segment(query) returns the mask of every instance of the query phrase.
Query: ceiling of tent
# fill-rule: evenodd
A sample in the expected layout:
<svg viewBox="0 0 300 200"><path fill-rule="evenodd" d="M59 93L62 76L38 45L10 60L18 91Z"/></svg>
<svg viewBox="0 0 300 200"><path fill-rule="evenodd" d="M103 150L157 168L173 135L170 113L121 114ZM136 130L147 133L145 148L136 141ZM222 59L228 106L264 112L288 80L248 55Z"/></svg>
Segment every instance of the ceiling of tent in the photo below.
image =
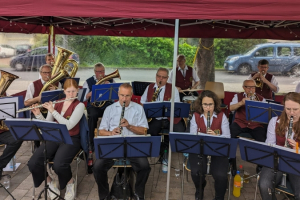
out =
<svg viewBox="0 0 300 200"><path fill-rule="evenodd" d="M156 0L129 0L125 1L119 0L87 0L83 1L79 0L68 1L56 0L47 1L21 0L2 0L0 11L0 31L7 32L36 33L48 33L50 24L54 26L56 34L98 35L156 37L174 37L175 18L180 19L179 37L210 38L261 38L278 39L297 40L300 35L300 13L298 9L300 6L300 2L292 0L281 1L277 0L257 0L247 1L225 0L166 0L162 1Z"/></svg>

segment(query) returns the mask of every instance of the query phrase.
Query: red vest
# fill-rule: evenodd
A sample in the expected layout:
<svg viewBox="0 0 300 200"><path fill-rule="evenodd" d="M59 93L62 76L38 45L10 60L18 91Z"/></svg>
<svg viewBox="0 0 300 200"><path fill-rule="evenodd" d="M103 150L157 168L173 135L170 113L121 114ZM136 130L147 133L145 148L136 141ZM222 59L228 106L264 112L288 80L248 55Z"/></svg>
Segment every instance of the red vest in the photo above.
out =
<svg viewBox="0 0 300 200"><path fill-rule="evenodd" d="M257 95L258 94L262 96L266 99L273 99L272 96L272 91L267 84L263 83L263 85L262 89L258 87L257 86L255 91ZM270 82L271 82L273 75L272 75L268 73L265 76L266 79ZM252 73L251 75L252 77L257 73Z"/></svg>
<svg viewBox="0 0 300 200"><path fill-rule="evenodd" d="M276 145L283 146L284 146L286 138L284 134L284 136L280 136L276 134L276 132L275 133L276 135ZM278 125L277 120L278 122L278 116L277 118L275 127L275 131L276 131L277 126ZM300 143L300 141L297 139L296 138L296 142Z"/></svg>
<svg viewBox="0 0 300 200"><path fill-rule="evenodd" d="M171 98L172 84L166 83L165 87L165 91L163 100L166 101L170 101ZM148 88L147 98L147 102L151 102L152 101L152 97L154 93L154 89L153 88L155 84L153 83L151 83ZM174 124L178 124L181 120L181 118L174 118ZM170 118L167 119L170 120Z"/></svg>
<svg viewBox="0 0 300 200"><path fill-rule="evenodd" d="M253 122L249 121L246 120L246 111L245 104L237 109L235 114L235 118L234 122L235 122L242 128L247 128L254 129L258 127L263 127L263 125L257 122ZM238 101L239 102L244 98L243 94L245 93L243 92L242 92L238 94L237 93ZM262 101L263 99L263 97L257 94L256 94L259 100Z"/></svg>
<svg viewBox="0 0 300 200"><path fill-rule="evenodd" d="M187 66L188 69L186 71L185 78L182 74L180 70L177 69L179 68L177 65L176 72L176 84L175 82L176 87L180 87L182 90L189 89L187 88L192 87L193 75L193 69L189 66Z"/></svg>
<svg viewBox="0 0 300 200"><path fill-rule="evenodd" d="M66 111L63 116L64 118L69 119L72 114L74 111L76 107L80 102L79 100L75 99L70 105ZM80 125L80 121L70 130L69 131L70 136L78 135L80 130L79 123ZM59 113L61 113L62 107L63 109L63 103L65 102L63 102L59 103L55 104L55 105L54 109ZM55 122L57 122L56 119ZM63 100L62 98L61 100Z"/></svg>
<svg viewBox="0 0 300 200"><path fill-rule="evenodd" d="M40 92L43 87L43 85L41 81L41 79L39 79L33 82L34 87L34 91L33 98L37 97L38 95L39 97Z"/></svg>
<svg viewBox="0 0 300 200"><path fill-rule="evenodd" d="M218 117L213 117L213 121L211 125L211 130L216 131L214 130L219 130L221 135L222 135L222 131L221 128L222 124L223 112L221 112L216 116ZM195 117L196 123L198 127L198 131L202 133L206 133L207 132L204 120L203 118L205 117L200 117L200 114L195 112Z"/></svg>

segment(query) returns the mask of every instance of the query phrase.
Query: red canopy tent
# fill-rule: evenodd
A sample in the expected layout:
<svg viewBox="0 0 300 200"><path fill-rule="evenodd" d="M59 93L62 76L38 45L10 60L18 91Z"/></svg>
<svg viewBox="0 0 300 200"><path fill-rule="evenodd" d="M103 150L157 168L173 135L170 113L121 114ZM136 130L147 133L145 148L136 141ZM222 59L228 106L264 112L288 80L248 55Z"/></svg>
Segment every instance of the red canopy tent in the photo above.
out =
<svg viewBox="0 0 300 200"><path fill-rule="evenodd" d="M243 1L227 0L189 0L185 1L173 0L157 1L159 0L142 0L138 1L134 0L125 1L119 0L110 1L102 0L90 0L84 1L76 0L70 1L54 0L50 1L18 0L2 0L0 10L0 31L6 32L41 33L48 33L48 26L52 24L55 28L54 33L60 34L96 35L158 37L173 37L174 33L175 19L180 19L180 26L179 37L214 38L259 38L280 39L297 40L300 35L300 29L298 25L300 22L300 14L297 9L300 7L300 2L291 0L284 1L264 0Z"/></svg>

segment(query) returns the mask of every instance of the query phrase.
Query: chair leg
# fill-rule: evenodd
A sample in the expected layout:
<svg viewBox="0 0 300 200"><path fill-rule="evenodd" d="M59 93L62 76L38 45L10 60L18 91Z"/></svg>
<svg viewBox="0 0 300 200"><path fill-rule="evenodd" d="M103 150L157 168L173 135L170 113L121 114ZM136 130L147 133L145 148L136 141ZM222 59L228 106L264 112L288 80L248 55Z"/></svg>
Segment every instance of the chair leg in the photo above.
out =
<svg viewBox="0 0 300 200"><path fill-rule="evenodd" d="M84 163L86 175L88 175L87 161L85 152L83 150Z"/></svg>
<svg viewBox="0 0 300 200"><path fill-rule="evenodd" d="M183 162L182 174L181 179L182 184L181 187L181 199L183 200L184 188L184 180L185 170L185 166Z"/></svg>
<svg viewBox="0 0 300 200"><path fill-rule="evenodd" d="M228 200L230 200L231 190L231 182L232 178L231 169L231 165L229 169L230 171L230 173L228 187Z"/></svg>
<svg viewBox="0 0 300 200"><path fill-rule="evenodd" d="M257 198L258 185L260 177L260 174L257 174L257 180L256 184L255 195L254 200L258 199Z"/></svg>
<svg viewBox="0 0 300 200"><path fill-rule="evenodd" d="M32 199L34 200L35 198L35 187L33 185L33 190Z"/></svg>
<svg viewBox="0 0 300 200"><path fill-rule="evenodd" d="M75 175L74 186L75 200L77 196L77 191L78 177L78 168L80 161L79 155L76 159L76 170Z"/></svg>

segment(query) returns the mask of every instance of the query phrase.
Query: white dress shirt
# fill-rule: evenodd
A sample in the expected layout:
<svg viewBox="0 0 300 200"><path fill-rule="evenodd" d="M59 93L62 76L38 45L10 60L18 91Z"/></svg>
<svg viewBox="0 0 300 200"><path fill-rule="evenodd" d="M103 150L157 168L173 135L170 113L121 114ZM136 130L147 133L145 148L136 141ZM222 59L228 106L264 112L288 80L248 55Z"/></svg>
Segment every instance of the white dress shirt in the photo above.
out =
<svg viewBox="0 0 300 200"><path fill-rule="evenodd" d="M273 92L278 93L279 92L279 88L278 83L274 75L273 75L271 79L271 83L275 86L276 86L277 90L276 88L276 91ZM247 79L250 80L252 79L252 75L250 74ZM264 78L266 75L265 73Z"/></svg>
<svg viewBox="0 0 300 200"><path fill-rule="evenodd" d="M79 103L75 108L69 119L64 118L63 116L65 112L58 113L55 109L52 114L48 111L48 113L46 119L44 118L42 114L41 114L35 117L40 120L53 121L54 121L55 118L57 120L59 124L65 124L68 130L71 130L79 122L82 117L84 112L85 106L83 103Z"/></svg>
<svg viewBox="0 0 300 200"><path fill-rule="evenodd" d="M24 102L28 100L33 98L33 93L34 95L35 90L33 82L31 83L30 83L27 89L26 95L24 101ZM62 86L60 82L58 85L58 88L56 89L62 89ZM42 78L41 81L43 85L47 82L46 81L45 82Z"/></svg>
<svg viewBox="0 0 300 200"><path fill-rule="evenodd" d="M281 121L277 118L279 117L274 117L269 121L267 133L267 138L265 142L268 144L276 144L276 132L275 134L276 123L278 123ZM285 138L287 138L288 129L285 134ZM290 138L293 138L295 133L294 134L294 130L292 133L292 137Z"/></svg>
<svg viewBox="0 0 300 200"><path fill-rule="evenodd" d="M120 105L119 101L111 105L106 108L103 115L99 129L100 130L112 131L115 128L119 127L121 113L122 111L122 105ZM134 102L130 102L129 106L125 107L124 116L124 117L128 122L131 125L139 127L149 128L146 116L144 110L142 106ZM124 136L129 135L136 135L136 134L129 130L125 127L124 126L122 132Z"/></svg>
<svg viewBox="0 0 300 200"><path fill-rule="evenodd" d="M84 100L82 101L84 101L88 100L86 99L86 95L90 92L89 87L87 81L85 81L83 85L83 88L86 88L86 92L84 96ZM93 77L97 84L98 80L99 81L94 74ZM113 82L114 83L115 83L114 79Z"/></svg>
<svg viewBox="0 0 300 200"><path fill-rule="evenodd" d="M230 132L229 123L225 114L223 113L222 121L221 126L222 135L221 136L226 138L230 138L231 136ZM197 135L198 130L198 126L196 122L195 115L196 114L194 114L190 122L190 133L193 134ZM201 114L200 117L201 118L203 117L204 122L206 127L207 127L207 120L204 115L205 114ZM214 112L211 118L210 124L211 122L211 125L215 117L216 118L217 118L217 114Z"/></svg>
<svg viewBox="0 0 300 200"><path fill-rule="evenodd" d="M194 68L192 68L192 76L194 81L196 82L200 81L199 77L198 77L196 72ZM181 72L184 77L185 77L186 73L186 72L188 69L187 65L184 66L186 67L182 70L179 66L177 70ZM170 73L169 78L167 82L170 83L172 83L173 71L173 69Z"/></svg>
<svg viewBox="0 0 300 200"><path fill-rule="evenodd" d="M162 99L164 99L165 89L166 88L165 85L160 88L159 94L156 100L157 102L161 102L165 100ZM147 103L147 96L149 87L148 85L142 96L140 101L143 105L146 101ZM180 102L180 100L179 93L177 88L175 88L175 97L174 102ZM155 84L153 88L153 90L156 90L157 86L158 87L156 83Z"/></svg>
<svg viewBox="0 0 300 200"><path fill-rule="evenodd" d="M239 102L238 100L238 96L237 95L239 94L235 94L231 102L230 101L230 105L231 105L235 104ZM247 94L244 92L243 96L246 97L247 97ZM264 97L263 100L260 102L266 102L266 100Z"/></svg>

